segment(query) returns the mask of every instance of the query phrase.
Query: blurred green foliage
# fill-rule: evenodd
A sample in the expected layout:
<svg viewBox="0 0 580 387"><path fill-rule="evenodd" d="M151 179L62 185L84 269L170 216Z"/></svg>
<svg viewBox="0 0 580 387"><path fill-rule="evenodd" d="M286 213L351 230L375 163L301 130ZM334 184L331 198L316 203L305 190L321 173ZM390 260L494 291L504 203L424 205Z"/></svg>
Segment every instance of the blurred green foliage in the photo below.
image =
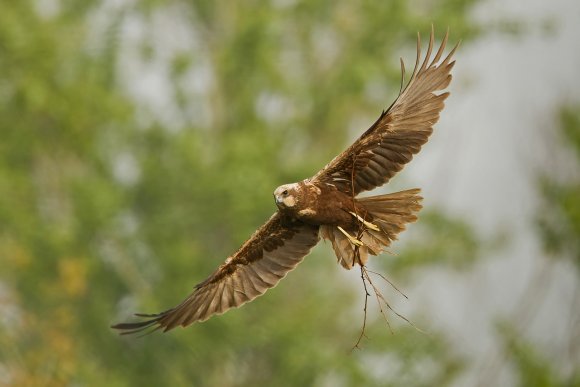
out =
<svg viewBox="0 0 580 387"><path fill-rule="evenodd" d="M416 225L414 235L420 235L420 243L410 243L405 249L403 253L392 257L388 260L380 261L381 267L389 274L402 275L409 272L412 268L423 267L431 264L436 265L444 265L458 269L466 268L478 258L478 253L483 243L474 233L466 221L451 218L435 210L426 210L421 213L421 221Z"/></svg>
<svg viewBox="0 0 580 387"><path fill-rule="evenodd" d="M544 197L544 206L538 219L538 227L543 240L546 251L557 256L571 259L580 271L580 178L572 179L564 183L556 181L547 175L540 179L540 188ZM573 152L576 157L575 164L571 169L578 171L580 167L580 111L577 106L569 106L563 108L560 113L561 130L566 150Z"/></svg>
<svg viewBox="0 0 580 387"><path fill-rule="evenodd" d="M580 385L580 374L576 370L569 376L561 376L561 374L547 356L539 351L537 347L530 342L524 339L520 333L513 329L510 324L502 323L499 327L499 331L503 339L506 353L515 366L516 373L518 380L518 385L522 387L564 387L568 386L573 387Z"/></svg>
<svg viewBox="0 0 580 387"><path fill-rule="evenodd" d="M206 277L275 210L270 196L274 186L308 177L336 154L395 97L399 84L398 56L402 51L410 64L414 59L415 31L426 37L433 22L440 37L449 25L453 42L476 32L465 16L475 0L414 2L395 0L379 2L283 1L240 3L188 0L125 2L20 0L0 2L0 311L0 383L19 385L280 385L442 385L451 382L463 364L438 334L427 336L409 328L390 334L383 320L371 319L364 351L349 353L362 324L360 296L335 263L329 246L318 247L282 284L248 306L188 329L141 339L119 337L107 327L137 311L160 311L177 303L198 282ZM462 224L431 214L428 228L452 227L442 242L438 237L416 238L425 247L401 254L395 265L398 274L427 262L457 265L477 254L475 238ZM146 76L147 70L163 75L169 87L161 87ZM149 102L131 90L138 86L153 96Z"/></svg>
<svg viewBox="0 0 580 387"><path fill-rule="evenodd" d="M561 177L556 173L540 176L538 185L542 196L543 202L539 209L536 224L538 233L548 256L568 260L580 270L580 182L574 177L563 182ZM567 354L558 354L557 360L552 359L527 337L525 330L529 322L515 320L509 321L502 320L498 325L498 331L504 346L504 355L513 365L519 386L543 387L580 386L580 373L577 366L566 372L561 371L567 361L576 362L575 337L570 337L570 347ZM580 170L580 111L577 106L564 106L559 113L558 120L562 151L572 153L573 164L565 166L566 172ZM533 283L531 288L535 291L545 292L540 283ZM535 307L533 299L528 301ZM577 269L576 274L580 274Z"/></svg>

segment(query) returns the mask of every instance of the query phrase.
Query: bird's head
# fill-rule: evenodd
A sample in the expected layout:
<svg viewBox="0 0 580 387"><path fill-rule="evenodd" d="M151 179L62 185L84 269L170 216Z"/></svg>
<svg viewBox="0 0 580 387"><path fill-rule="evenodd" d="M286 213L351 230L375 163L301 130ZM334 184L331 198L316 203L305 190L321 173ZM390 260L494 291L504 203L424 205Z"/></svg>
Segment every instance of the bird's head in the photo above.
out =
<svg viewBox="0 0 580 387"><path fill-rule="evenodd" d="M286 184L278 187L274 192L274 197L276 205L281 209L286 208L290 208L295 206L298 200L298 195L300 188L297 182L292 184Z"/></svg>

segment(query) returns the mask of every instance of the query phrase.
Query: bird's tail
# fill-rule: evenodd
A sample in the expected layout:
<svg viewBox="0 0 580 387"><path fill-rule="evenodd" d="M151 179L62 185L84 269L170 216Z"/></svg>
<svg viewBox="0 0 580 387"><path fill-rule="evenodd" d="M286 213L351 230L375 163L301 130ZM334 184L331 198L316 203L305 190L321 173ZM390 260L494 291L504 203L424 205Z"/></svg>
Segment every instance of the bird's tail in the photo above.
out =
<svg viewBox="0 0 580 387"><path fill-rule="evenodd" d="M392 241L397 239L397 234L405 229L405 225L417 220L416 214L422 207L420 203L423 198L418 195L421 189L413 189L395 193L356 199L356 203L360 213L352 215L357 219L359 227L353 230L346 230L333 226L321 226L321 237L330 240L339 262L345 269L351 269L355 263L365 266L369 254L378 255L388 247ZM352 237L358 240L353 242Z"/></svg>

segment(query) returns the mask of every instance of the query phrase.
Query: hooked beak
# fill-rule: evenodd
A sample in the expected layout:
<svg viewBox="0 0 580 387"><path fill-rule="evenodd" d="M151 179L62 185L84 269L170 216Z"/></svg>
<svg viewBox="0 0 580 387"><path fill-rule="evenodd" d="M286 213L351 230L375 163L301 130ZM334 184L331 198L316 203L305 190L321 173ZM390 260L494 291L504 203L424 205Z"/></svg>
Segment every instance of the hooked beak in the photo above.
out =
<svg viewBox="0 0 580 387"><path fill-rule="evenodd" d="M283 201L283 199L279 196L274 194L275 203L277 204L277 205L282 203Z"/></svg>

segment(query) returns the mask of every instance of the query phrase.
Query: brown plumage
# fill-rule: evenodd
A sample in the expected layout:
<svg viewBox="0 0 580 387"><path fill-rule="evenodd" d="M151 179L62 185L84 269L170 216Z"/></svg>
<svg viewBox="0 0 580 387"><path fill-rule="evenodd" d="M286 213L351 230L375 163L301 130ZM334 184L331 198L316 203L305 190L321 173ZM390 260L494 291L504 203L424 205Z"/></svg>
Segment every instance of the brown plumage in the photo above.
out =
<svg viewBox="0 0 580 387"><path fill-rule="evenodd" d="M446 33L439 49L431 59L435 35L432 30L426 56L421 64L420 38L417 43L417 57L414 70L409 81L393 103L361 137L314 176L299 182L278 187L274 193L278 211L208 278L196 286L190 296L177 306L159 314L136 314L149 319L138 322L113 325L124 334L138 332L151 327L165 331L206 319L252 300L274 286L306 256L322 237L330 241L339 262L348 270L356 264L365 265L369 255L379 255L409 223L417 219L415 214L421 209L419 189L365 198L355 198L360 193L381 186L403 168L427 141L449 94L436 92L445 89L451 81L452 58L457 46L441 61L448 37Z"/></svg>

